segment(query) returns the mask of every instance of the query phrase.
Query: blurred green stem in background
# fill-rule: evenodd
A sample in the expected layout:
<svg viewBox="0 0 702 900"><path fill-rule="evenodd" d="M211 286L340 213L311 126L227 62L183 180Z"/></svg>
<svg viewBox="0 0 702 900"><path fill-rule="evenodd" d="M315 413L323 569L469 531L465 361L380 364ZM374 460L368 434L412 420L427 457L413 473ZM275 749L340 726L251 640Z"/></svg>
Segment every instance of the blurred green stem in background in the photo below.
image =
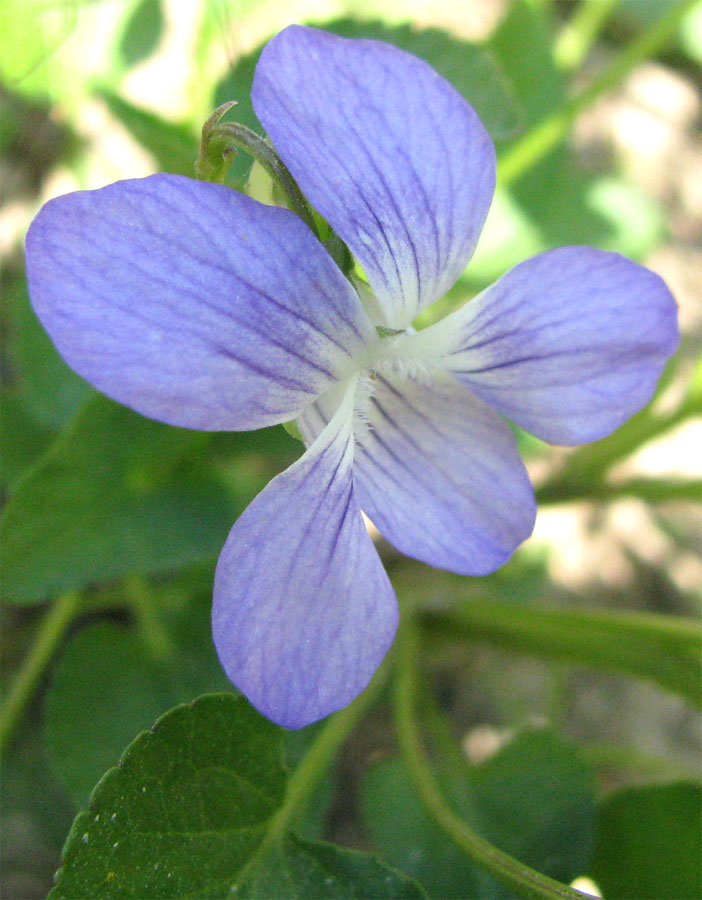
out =
<svg viewBox="0 0 702 900"><path fill-rule="evenodd" d="M159 619L157 607L148 585L139 575L132 575L124 579L124 585L125 593L138 626L140 635L142 639L157 660L166 660L175 654L175 648L166 630Z"/></svg>
<svg viewBox="0 0 702 900"><path fill-rule="evenodd" d="M558 479L544 485L536 491L537 500L544 504L588 499L597 500L608 500L626 496L635 497L651 504L679 500L702 501L702 479L654 478L632 478L614 483L609 483L599 480L580 484L570 479Z"/></svg>
<svg viewBox="0 0 702 900"><path fill-rule="evenodd" d="M28 654L24 660L3 703L0 715L0 752L4 751L14 732L16 726L32 696L44 672L54 653L62 641L70 625L82 607L80 595L76 593L67 593L57 599L46 615Z"/></svg>
<svg viewBox="0 0 702 900"><path fill-rule="evenodd" d="M565 71L571 71L577 69L584 61L597 38L600 30L619 0L582 0L569 21L563 27L554 46L554 57L557 64Z"/></svg>
<svg viewBox="0 0 702 900"><path fill-rule="evenodd" d="M578 746L581 756L592 766L598 769L609 771L633 772L645 778L662 779L667 781L680 780L696 781L699 777L699 771L695 765L681 761L660 757L634 748L608 743L597 742Z"/></svg>
<svg viewBox="0 0 702 900"><path fill-rule="evenodd" d="M591 609L570 606L557 608L534 606L500 600L462 600L456 597L450 609L427 609L421 613L423 629L427 634L447 640L484 641L511 652L603 668L648 680L683 697L697 707L702 706L702 685L699 677L702 652L702 625L692 619L646 612Z"/></svg>
<svg viewBox="0 0 702 900"><path fill-rule="evenodd" d="M666 492L661 493L661 479L636 479L623 483L609 483L604 480L612 466L624 459L643 445L668 432L687 419L702 415L702 364L693 375L685 397L673 410L665 413L655 413L655 400L609 436L597 442L580 447L570 453L562 470L542 485L536 493L540 502L554 502L575 497L601 497L627 493L647 499L667 499ZM699 498L700 482L693 479L665 480L670 485L671 497L683 495L691 499ZM635 489L626 490L627 483ZM667 375L673 372L669 369Z"/></svg>
<svg viewBox="0 0 702 900"><path fill-rule="evenodd" d="M366 711L372 706L386 682L390 671L390 660L388 656L377 671L368 686L351 704L334 714L329 718L288 780L285 799L282 805L270 821L266 834L255 854L237 876L237 886L245 885L247 877L256 871L279 840L283 838L334 760L339 750Z"/></svg>
<svg viewBox="0 0 702 900"><path fill-rule="evenodd" d="M395 681L395 719L399 746L418 794L429 815L465 855L476 865L485 870L510 889L530 900L582 900L586 895L537 872L483 839L456 815L444 799L423 749L415 712L415 698L418 694L416 663L418 648L416 627L411 617L407 614L401 622L397 639L397 657L398 669Z"/></svg>
<svg viewBox="0 0 702 900"><path fill-rule="evenodd" d="M579 114L607 91L616 86L639 64L659 52L671 39L685 15L698 0L682 0L673 6L650 27L644 31L634 40L595 78L591 84L560 109L543 120L501 155L498 165L498 183L504 186L516 181L567 137L570 127Z"/></svg>

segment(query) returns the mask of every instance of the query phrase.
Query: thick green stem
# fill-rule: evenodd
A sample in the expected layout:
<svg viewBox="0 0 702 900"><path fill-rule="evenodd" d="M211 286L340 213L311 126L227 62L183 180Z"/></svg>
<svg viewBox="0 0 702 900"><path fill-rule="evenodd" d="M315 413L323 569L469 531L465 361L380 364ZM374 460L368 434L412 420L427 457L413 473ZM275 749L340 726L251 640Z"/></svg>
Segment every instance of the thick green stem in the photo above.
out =
<svg viewBox="0 0 702 900"><path fill-rule="evenodd" d="M665 434L692 416L699 416L702 412L702 398L697 391L691 391L688 397L672 412L665 415L654 415L649 405L612 434L604 439L577 449L570 453L563 469L554 479L559 482L571 482L575 484L587 484L591 482L602 481L607 471L640 447Z"/></svg>
<svg viewBox="0 0 702 900"><path fill-rule="evenodd" d="M565 139L575 118L603 94L620 83L634 67L657 53L669 42L684 16L697 0L681 0L623 50L601 73L590 85L563 107L538 124L501 156L498 167L498 180L503 186L515 181Z"/></svg>
<svg viewBox="0 0 702 900"><path fill-rule="evenodd" d="M485 870L508 888L531 900L583 900L586 895L537 872L483 839L456 815L444 799L423 751L415 714L414 699L417 690L415 668L417 637L412 621L406 616L398 633L398 671L395 694L395 715L399 745L418 794L429 815L462 852L476 865Z"/></svg>
<svg viewBox="0 0 702 900"><path fill-rule="evenodd" d="M457 591L451 609L443 611L427 610L422 613L422 624L426 634L445 640L483 641L508 651L608 669L651 681L682 696L697 706L702 705L702 688L699 677L702 648L702 629L697 621L685 618L630 611L586 609L579 607L539 607L494 600L461 600Z"/></svg>
<svg viewBox="0 0 702 900"><path fill-rule="evenodd" d="M646 478L633 478L614 483L596 480L582 483L570 478L559 478L548 482L536 490L536 497L540 504L568 502L574 500L590 500L605 501L625 497L636 497L650 504L670 502L676 500L702 501L702 480L669 478L664 479Z"/></svg>
<svg viewBox="0 0 702 900"><path fill-rule="evenodd" d="M37 634L28 654L25 658L3 703L0 718L0 752L4 750L14 733L15 728L33 695L36 687L62 639L81 607L79 594L69 593L58 598L47 614Z"/></svg>

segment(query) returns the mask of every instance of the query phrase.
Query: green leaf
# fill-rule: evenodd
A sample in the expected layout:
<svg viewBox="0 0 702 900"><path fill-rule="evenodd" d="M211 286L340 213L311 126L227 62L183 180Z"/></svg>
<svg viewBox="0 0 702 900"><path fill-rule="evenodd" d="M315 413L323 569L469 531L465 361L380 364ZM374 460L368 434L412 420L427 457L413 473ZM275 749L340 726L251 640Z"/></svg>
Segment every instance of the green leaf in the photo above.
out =
<svg viewBox="0 0 702 900"><path fill-rule="evenodd" d="M198 139L189 127L164 120L155 114L133 105L109 89L105 87L96 92L104 100L110 111L130 133L143 148L153 155L160 171L194 177L194 165L198 147Z"/></svg>
<svg viewBox="0 0 702 900"><path fill-rule="evenodd" d="M324 23L324 29L348 38L368 38L385 41L425 60L469 101L494 139L503 138L514 135L522 126L521 112L515 101L514 95L495 54L485 47L466 41L438 28L417 29L410 25L390 26L380 21L363 21L347 18Z"/></svg>
<svg viewBox="0 0 702 900"><path fill-rule="evenodd" d="M4 271L2 281L7 326L2 393L0 412L2 419L3 451L2 480L4 486L12 490L23 471L50 446L58 431L77 411L93 393L89 385L64 363L30 307L24 274Z"/></svg>
<svg viewBox="0 0 702 900"><path fill-rule="evenodd" d="M485 763L474 768L470 782L478 829L489 841L533 868L559 881L568 883L586 870L594 836L595 802L594 781L588 767L574 748L549 731L544 729L523 731Z"/></svg>
<svg viewBox="0 0 702 900"><path fill-rule="evenodd" d="M78 807L84 805L91 790L108 767L116 763L124 747L159 716L178 703L194 700L200 693L227 689L228 682L214 652L210 628L210 597L206 596L180 610L165 609L159 619L168 626L169 645L165 654L156 656L137 632L111 622L88 625L72 638L54 668L45 703L45 737L48 754L55 772L67 787Z"/></svg>
<svg viewBox="0 0 702 900"><path fill-rule="evenodd" d="M348 18L326 21L321 25L325 30L347 37L383 40L423 58L456 87L476 109L486 127L494 137L503 137L515 133L520 125L520 113L498 63L489 50L455 37L444 31L434 28L417 30L409 26L389 26L380 21L365 21ZM236 100L238 104L232 114L237 121L263 134L263 129L254 112L250 97L254 72L262 47L241 58L233 70L222 79L216 88L212 103L213 108L230 100ZM246 181L252 162L243 154L238 154L229 173L237 185Z"/></svg>
<svg viewBox="0 0 702 900"><path fill-rule="evenodd" d="M2 466L0 466L0 485L11 494L15 484L24 472L50 445L56 434L46 426L38 425L36 421L28 412L27 407L17 392L11 388L7 389L3 387L0 391L0 432L2 436Z"/></svg>
<svg viewBox="0 0 702 900"><path fill-rule="evenodd" d="M2 879L3 897L24 898L45 897L50 885L66 834L75 812L62 787L56 780L47 761L35 723L31 720L26 723L3 754L0 784L0 830L2 834ZM7 630L5 626L4 642L8 641Z"/></svg>
<svg viewBox="0 0 702 900"><path fill-rule="evenodd" d="M128 748L118 768L110 769L92 795L91 810L78 815L69 836L52 898L226 896L238 871L260 845L267 823L284 798L285 774L280 759L280 733L278 728L253 712L244 700L227 695L212 695L168 713Z"/></svg>
<svg viewBox="0 0 702 900"><path fill-rule="evenodd" d="M221 694L202 697L190 706L177 707L159 720L150 732L140 735L124 754L119 766L105 775L92 794L90 810L77 816L64 850L63 864L50 900L85 900L133 897L142 900L194 897L225 898L235 891L239 897L272 896L259 893L271 885L285 885L285 893L273 896L300 897L423 897L420 887L369 856L293 838L276 832L275 816L284 799L286 775L282 762L283 731L253 710L244 699Z"/></svg>
<svg viewBox="0 0 702 900"><path fill-rule="evenodd" d="M340 848L330 844L306 841L290 835L275 853L270 855L254 880L236 894L258 900L268 900L272 897L283 897L287 900L311 900L316 897L325 900L368 900L401 900L426 896L417 883L368 854Z"/></svg>
<svg viewBox="0 0 702 900"><path fill-rule="evenodd" d="M602 804L599 815L597 843L590 872L605 896L625 900L691 900L702 895L702 790L697 783L678 783L667 785L624 789L609 796Z"/></svg>
<svg viewBox="0 0 702 900"><path fill-rule="evenodd" d="M580 607L550 608L524 605L508 601L472 600L460 602L461 593L465 596L465 586L457 577L442 574L441 579L450 590L455 602L450 611L441 614L426 612L425 623L434 631L449 639L459 637L471 641L486 641L511 651L561 660L573 664L584 664L605 668L648 680L683 697L696 705L702 704L702 685L699 676L702 653L702 626L692 619L649 613L586 609Z"/></svg>
<svg viewBox="0 0 702 900"><path fill-rule="evenodd" d="M24 92L49 94L51 90L51 77L59 68L52 59L63 43L69 38L75 27L76 11L74 3L48 4L39 0L4 0L0 5L0 33L4 36L0 46L0 77L12 88L21 88Z"/></svg>
<svg viewBox="0 0 702 900"><path fill-rule="evenodd" d="M483 876L460 853L441 830L428 816L414 790L403 762L399 759L389 759L372 767L364 779L361 798L364 819L376 848L390 863L418 880L425 888L430 897L446 900L463 900L467 897L482 898L481 888Z"/></svg>
<svg viewBox="0 0 702 900"><path fill-rule="evenodd" d="M119 52L126 66L132 66L149 57L157 47L162 35L164 26L164 17L160 0L141 0L128 18L119 45Z"/></svg>
<svg viewBox="0 0 702 900"><path fill-rule="evenodd" d="M589 771L576 751L547 730L533 730L520 733L491 759L478 766L439 757L437 766L444 795L459 815L492 844L549 876L568 883L586 870L594 833L595 802L593 782ZM420 880L431 897L461 900L466 897L489 900L510 896L503 887L468 861L426 813L415 792L402 760L392 759L378 765L369 771L362 792L363 812L376 846L391 863Z"/></svg>
<svg viewBox="0 0 702 900"><path fill-rule="evenodd" d="M238 510L227 492L197 462L210 436L166 426L146 419L102 397L96 397L83 407L73 422L19 484L2 517L3 539L0 553L6 598L15 602L34 602L58 592L83 588L89 583L133 572L155 573L214 555L220 548Z"/></svg>
<svg viewBox="0 0 702 900"><path fill-rule="evenodd" d="M529 127L562 104L566 96L565 79L553 60L551 39L548 26L543 13L539 7L524 0L514 0L490 39L489 47L495 54L520 107L524 120L524 126Z"/></svg>
<svg viewBox="0 0 702 900"><path fill-rule="evenodd" d="M63 427L93 393L89 384L69 368L57 352L48 335L39 322L29 302L25 277L15 277L5 288L4 298L9 316L10 331L9 350L7 357L11 372L12 388L38 425L55 429Z"/></svg>

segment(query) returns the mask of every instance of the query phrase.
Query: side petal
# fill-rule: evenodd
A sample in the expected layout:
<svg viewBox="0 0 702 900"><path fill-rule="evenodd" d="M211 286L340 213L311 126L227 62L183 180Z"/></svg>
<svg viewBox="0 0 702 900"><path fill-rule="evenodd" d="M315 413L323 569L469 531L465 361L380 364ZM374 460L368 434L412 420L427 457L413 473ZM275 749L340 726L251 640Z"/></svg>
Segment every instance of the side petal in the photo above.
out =
<svg viewBox="0 0 702 900"><path fill-rule="evenodd" d="M283 726L297 728L308 724L346 705L365 687L391 645L398 620L395 595L367 532L356 500L352 477L353 451L351 390L339 410L302 458L274 480L256 498L233 527L218 562L214 586L213 633L218 655L229 677L261 712Z"/></svg>
<svg viewBox="0 0 702 900"><path fill-rule="evenodd" d="M455 89L422 60L379 41L341 38L312 28L291 26L272 39L263 51L255 75L252 98L257 113L277 149L307 197L346 242L363 267L383 311L384 325L404 329L421 310L444 293L463 271L474 250L492 198L495 179L494 146L474 111Z"/></svg>
<svg viewBox="0 0 702 900"><path fill-rule="evenodd" d="M519 544L531 534L535 515L535 502L532 488L508 424L452 377L443 372L425 383L408 378L376 376L374 391L367 409L367 427L358 433L355 467L357 491L360 505L382 533L397 549L428 564L468 575L485 575L505 563Z"/></svg>
<svg viewBox="0 0 702 900"><path fill-rule="evenodd" d="M515 267L491 287L451 316L411 338L415 353L446 356L449 368L480 398L531 433L551 443L571 445L603 438L648 403L664 364L678 345L677 305L662 279L651 271L616 254L585 247L566 247L539 255Z"/></svg>
<svg viewBox="0 0 702 900"><path fill-rule="evenodd" d="M316 395L350 371L354 354L376 336L355 292L305 225L289 211L262 205L226 187L171 175L156 175L143 179L119 182L99 190L69 194L46 203L31 225L26 244L30 296L37 314L67 362L102 392L150 417L181 426L207 430L256 428L290 419Z"/></svg>

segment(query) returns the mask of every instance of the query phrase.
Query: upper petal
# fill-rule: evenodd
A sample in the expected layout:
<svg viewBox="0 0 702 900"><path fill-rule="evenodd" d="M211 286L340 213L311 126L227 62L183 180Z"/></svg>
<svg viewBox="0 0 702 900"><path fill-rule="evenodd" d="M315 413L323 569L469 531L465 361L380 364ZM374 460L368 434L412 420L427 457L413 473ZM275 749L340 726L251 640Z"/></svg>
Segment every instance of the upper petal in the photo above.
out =
<svg viewBox="0 0 702 900"><path fill-rule="evenodd" d="M553 443L571 445L605 437L648 402L664 365L678 344L677 305L662 279L651 271L616 254L585 247L568 247L546 252L516 266L491 287L455 313L412 338L416 352L446 356L449 368L478 396L531 433Z"/></svg>
<svg viewBox="0 0 702 900"><path fill-rule="evenodd" d="M451 376L443 373L426 382L407 378L377 375L367 411L367 427L357 433L355 477L359 502L383 535L402 552L435 566L470 575L485 575L506 562L517 546L531 534L535 515L534 494L509 426L504 421Z"/></svg>
<svg viewBox="0 0 702 900"><path fill-rule="evenodd" d="M304 193L344 240L361 263L383 309L385 324L399 329L408 325L421 309L445 293L465 267L476 245L494 191L495 161L493 144L472 108L455 89L422 60L381 42L342 38L307 27L291 26L272 39L263 51L255 75L252 98L258 116Z"/></svg>
<svg viewBox="0 0 702 900"><path fill-rule="evenodd" d="M293 418L308 401L352 369L352 357L376 335L353 289L306 226L288 210L265 206L228 188L171 175L155 175L144 179L123 181L99 190L69 194L46 203L30 227L26 245L30 294L36 312L67 362L101 391L144 414L172 424L208 430L256 428Z"/></svg>
<svg viewBox="0 0 702 900"><path fill-rule="evenodd" d="M393 591L363 523L352 483L353 443L351 429L352 389L335 415L302 458L274 480L256 498L233 527L218 562L214 586L213 633L218 655L229 677L264 714L285 727L302 727L346 705L365 687L390 646L397 624L397 606Z"/></svg>

